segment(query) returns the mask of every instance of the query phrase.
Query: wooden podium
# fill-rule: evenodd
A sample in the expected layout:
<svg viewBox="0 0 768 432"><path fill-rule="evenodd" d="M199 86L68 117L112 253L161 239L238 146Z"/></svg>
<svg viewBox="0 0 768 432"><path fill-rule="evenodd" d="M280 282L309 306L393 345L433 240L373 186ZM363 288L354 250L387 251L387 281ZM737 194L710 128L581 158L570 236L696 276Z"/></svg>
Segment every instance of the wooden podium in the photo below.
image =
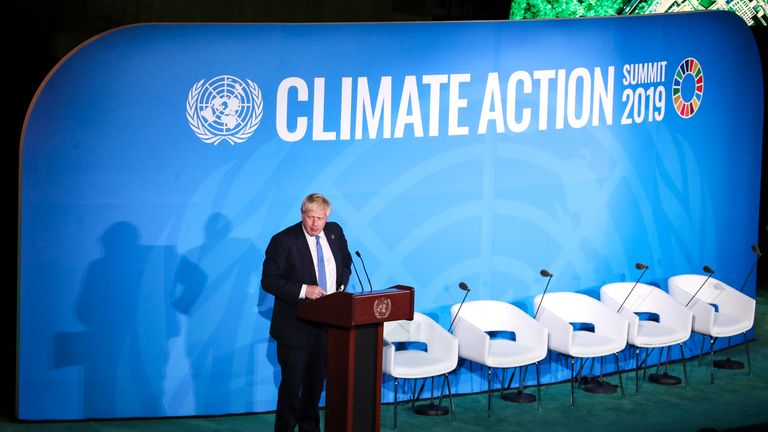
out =
<svg viewBox="0 0 768 432"><path fill-rule="evenodd" d="M412 287L398 285L386 289L357 294L337 292L303 304L298 309L298 316L303 319L322 323L328 325L327 377L326 392L325 431L344 431L367 432L380 430L380 410L381 400L383 323L388 321L412 320L414 311L414 291Z"/></svg>

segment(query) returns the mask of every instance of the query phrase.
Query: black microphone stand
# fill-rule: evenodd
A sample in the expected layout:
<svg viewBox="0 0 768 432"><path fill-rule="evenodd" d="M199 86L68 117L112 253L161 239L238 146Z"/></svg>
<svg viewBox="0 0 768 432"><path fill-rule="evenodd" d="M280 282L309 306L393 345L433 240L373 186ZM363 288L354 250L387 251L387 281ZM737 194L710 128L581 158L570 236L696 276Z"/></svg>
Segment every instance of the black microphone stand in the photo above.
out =
<svg viewBox="0 0 768 432"><path fill-rule="evenodd" d="M461 290L465 291L465 294L462 300L456 313L453 318L451 323L448 329L449 334L450 333L453 325L459 315L461 309L470 291L470 290L466 283L464 282L460 282L458 286Z"/></svg>
<svg viewBox="0 0 768 432"><path fill-rule="evenodd" d="M739 290L739 292L742 292L755 269L758 261L761 256L761 253L759 247L755 243L751 248L752 252L755 253L756 257L746 277Z"/></svg>
<svg viewBox="0 0 768 432"><path fill-rule="evenodd" d="M643 270L642 272L620 306L617 310L616 313L618 314L621 310L623 306L631 295L634 290L638 284L649 267L646 265L642 263L639 262L635 264L635 268L639 270Z"/></svg>
<svg viewBox="0 0 768 432"><path fill-rule="evenodd" d="M540 301L538 305L534 315L533 317L535 320L537 316L540 308L542 304L547 291L548 287L549 286L553 276L548 270L544 269L540 270L540 275L543 277L547 277L548 279L547 283L544 290Z"/></svg>
<svg viewBox="0 0 768 432"><path fill-rule="evenodd" d="M695 299L698 294L705 285L707 282L715 272L712 268L707 265L706 264L703 268L703 272L709 273L707 277L701 285L685 305L686 309L688 307L691 302Z"/></svg>
<svg viewBox="0 0 768 432"><path fill-rule="evenodd" d="M523 384L526 380L527 373L528 369L526 367L522 373L521 371L519 376L520 382L520 386L515 392L509 393L504 393L504 389L510 389L515 375L514 371L504 388L502 388L501 398L506 401L516 403L531 403L536 401L537 397L530 393L525 393L523 390ZM553 276L547 269L540 270L540 276L548 278L547 283L543 292L541 299L533 317L535 320L545 296ZM503 382L504 378L502 378L502 386Z"/></svg>
<svg viewBox="0 0 768 432"><path fill-rule="evenodd" d="M369 284L370 292L372 292L373 291L371 282L363 259L359 251L355 251L356 256L359 258L363 266L365 274Z"/></svg>
<svg viewBox="0 0 768 432"><path fill-rule="evenodd" d="M364 287L362 283L361 279L354 263L354 262L353 258L351 261L353 266L354 271L358 280L360 287L360 291L363 292L364 292Z"/></svg>
<svg viewBox="0 0 768 432"><path fill-rule="evenodd" d="M430 402L426 404L414 405L413 410L416 414L428 416L440 416L447 415L449 411L448 407L440 404L442 400L442 386L440 393L440 399L437 404L434 401L434 377L432 377L432 384L431 388L432 394L430 398ZM465 292L464 298L463 298L458 310L451 323L448 330L450 332L462 306L470 290L466 283L460 281L459 288ZM419 392L415 395L414 402L417 400L424 388L426 381L424 381L421 386ZM448 378L447 373L443 379L443 387L445 386L445 382ZM449 385L449 393L450 391L450 382Z"/></svg>

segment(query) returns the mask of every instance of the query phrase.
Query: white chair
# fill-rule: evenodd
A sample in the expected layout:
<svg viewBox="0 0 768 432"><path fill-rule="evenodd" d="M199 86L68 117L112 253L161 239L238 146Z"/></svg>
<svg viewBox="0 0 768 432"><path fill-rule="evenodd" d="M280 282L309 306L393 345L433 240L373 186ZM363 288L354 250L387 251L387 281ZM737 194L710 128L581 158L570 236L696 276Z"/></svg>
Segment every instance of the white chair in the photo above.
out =
<svg viewBox="0 0 768 432"><path fill-rule="evenodd" d="M578 377L581 386L581 372L585 364L584 359L600 357L613 354L615 357L622 399L625 397L618 354L627 345L628 329L628 322L606 307L601 302L586 295L572 292L558 292L535 296L533 310L540 309L536 319L549 330L549 349L570 357L571 361L571 407L574 403L574 379ZM601 364L601 379L585 386L584 390L596 393L604 393L615 392L616 386L602 382L602 362ZM592 324L595 331L576 330L572 324ZM578 373L574 374L575 358L582 358Z"/></svg>
<svg viewBox="0 0 768 432"><path fill-rule="evenodd" d="M394 430L397 426L398 384L399 379L421 379L432 378L433 385L435 376L443 375L443 382L440 393L440 399L437 405L432 403L424 406L424 414L439 415L447 413L441 405L443 394L442 390L447 382L452 418L455 422L454 406L448 373L455 369L458 361L458 340L432 319L415 311L413 321L402 320L384 323L383 337L384 341L382 371L394 378ZM426 344L426 351L412 349L396 350L393 344L400 342L420 342ZM416 409L415 403L424 387L423 382L418 394L413 395L412 407Z"/></svg>
<svg viewBox="0 0 768 432"><path fill-rule="evenodd" d="M629 322L628 343L635 347L636 373L636 392L639 392L639 368L643 366L644 376L648 358L654 349L660 348L659 359L663 359L663 350L667 348L667 360L663 374L655 374L651 374L649 381L660 384L680 384L680 379L667 373L671 346L677 344L680 348L685 382L687 388L688 382L683 343L690 338L693 314L683 307L668 294L660 289L643 283L620 282L603 285L600 291L601 302ZM658 321L650 320L641 320L638 314L649 313L658 317ZM645 358L640 362L640 348L646 348Z"/></svg>
<svg viewBox="0 0 768 432"><path fill-rule="evenodd" d="M685 274L671 277L668 281L669 291L673 298L693 312L693 331L709 337L710 343L710 356L712 360L710 367L710 382L714 383L714 367L723 368L743 368L743 363L734 361L730 359L714 361L714 345L717 339L723 337L728 337L728 347L730 351L730 337L739 334L743 334L749 373L751 377L751 364L748 346L747 331L753 327L756 301L715 278L709 278L702 287L708 276L691 274ZM703 341L701 353L703 354Z"/></svg>
<svg viewBox="0 0 768 432"><path fill-rule="evenodd" d="M514 376L514 372L505 387L505 376L502 377L501 397L506 400L516 402L528 402L539 401L538 408L541 409L539 362L547 356L547 330L530 316L518 308L506 302L489 300L479 300L465 303L459 312L460 303L451 307L451 315L455 322L452 333L459 339L459 356L488 367L488 416L491 416L491 376L493 368L503 368L505 374L507 368L519 368L536 363L537 396L523 393L524 377L521 370L517 370L520 385L516 393L504 395L504 390L509 388ZM515 340L503 339L491 339L489 332L514 332Z"/></svg>

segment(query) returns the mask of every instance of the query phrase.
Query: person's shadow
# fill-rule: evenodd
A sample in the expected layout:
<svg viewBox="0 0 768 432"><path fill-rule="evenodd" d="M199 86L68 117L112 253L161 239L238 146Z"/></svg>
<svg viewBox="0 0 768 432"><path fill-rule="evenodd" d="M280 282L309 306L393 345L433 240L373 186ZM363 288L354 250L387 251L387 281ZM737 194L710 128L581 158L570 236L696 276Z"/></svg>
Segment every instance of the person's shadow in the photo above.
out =
<svg viewBox="0 0 768 432"><path fill-rule="evenodd" d="M54 357L55 367L83 365L83 417L88 418L124 417L140 415L148 417L164 415L162 384L168 357L167 341L178 331L173 314L169 313L169 296L173 267L176 257L174 247L141 245L139 230L135 225L120 220L107 228L100 238L103 249L103 256L92 261L84 274L82 290L76 302L75 313L78 319L88 329L81 332L60 332L54 339Z"/></svg>
<svg viewBox="0 0 768 432"><path fill-rule="evenodd" d="M217 414L249 409L252 397L253 357L253 341L238 336L243 330L249 334L250 330L242 328L249 296L248 287L259 272L262 256L250 239L231 237L231 224L228 218L219 212L208 217L205 227L205 239L204 243L187 251L180 259L176 271L176 279L180 292L173 301L174 309L187 316L185 343L194 390L195 412L201 414Z"/></svg>

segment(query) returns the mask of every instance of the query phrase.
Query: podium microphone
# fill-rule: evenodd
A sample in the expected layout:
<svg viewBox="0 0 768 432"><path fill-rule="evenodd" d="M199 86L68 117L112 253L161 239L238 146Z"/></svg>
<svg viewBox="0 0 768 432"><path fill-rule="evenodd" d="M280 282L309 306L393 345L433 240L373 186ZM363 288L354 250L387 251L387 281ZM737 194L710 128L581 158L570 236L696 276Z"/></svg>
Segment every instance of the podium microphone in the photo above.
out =
<svg viewBox="0 0 768 432"><path fill-rule="evenodd" d="M355 251L356 256L359 258L363 266L364 272L366 276L367 280L369 284L370 292L372 292L373 291L371 282L363 259L359 251Z"/></svg>
<svg viewBox="0 0 768 432"><path fill-rule="evenodd" d="M691 302L705 285L706 283L711 277L715 272L712 268L707 265L706 264L703 268L703 272L709 273L706 279L705 280L698 289L693 295L690 300L685 304L686 309Z"/></svg>
<svg viewBox="0 0 768 432"><path fill-rule="evenodd" d="M449 334L450 333L453 325L454 324L465 301L470 290L466 283L462 281L458 285L461 290L465 291L465 294L455 315L448 329Z"/></svg>
<svg viewBox="0 0 768 432"><path fill-rule="evenodd" d="M760 249L759 248L757 244L753 244L751 247L752 252L756 254L756 258L741 287L738 292L742 292L751 276L761 255Z"/></svg>
<svg viewBox="0 0 768 432"><path fill-rule="evenodd" d="M547 277L548 279L544 292L543 292L541 300L538 305L534 315L533 318L536 319L539 310L542 304L547 291L549 285L552 279L553 275L552 273L545 269L540 270L540 275L543 277Z"/></svg>
<svg viewBox="0 0 768 432"><path fill-rule="evenodd" d="M354 260L351 260L353 267L355 273L359 283L361 292L364 292L364 287L362 283L361 279L354 263Z"/></svg>
<svg viewBox="0 0 768 432"><path fill-rule="evenodd" d="M631 295L633 291L634 290L649 267L646 265L642 263L639 262L635 264L635 268L638 270L642 270L642 272L620 306L617 310L616 313L618 314L621 310L623 306Z"/></svg>

